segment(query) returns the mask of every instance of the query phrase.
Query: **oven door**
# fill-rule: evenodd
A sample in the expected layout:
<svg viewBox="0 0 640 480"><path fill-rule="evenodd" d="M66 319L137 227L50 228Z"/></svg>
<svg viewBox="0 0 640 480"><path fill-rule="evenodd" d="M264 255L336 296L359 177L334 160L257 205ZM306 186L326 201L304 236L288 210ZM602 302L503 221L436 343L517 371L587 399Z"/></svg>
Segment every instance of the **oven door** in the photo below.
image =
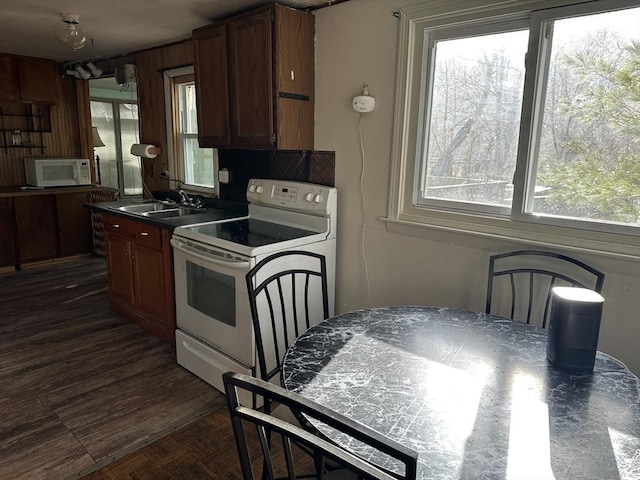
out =
<svg viewBox="0 0 640 480"><path fill-rule="evenodd" d="M247 293L245 275L255 264L254 259L174 236L171 241L174 252L174 265L177 327L200 339L210 346L250 367L255 366L255 353L253 329Z"/></svg>

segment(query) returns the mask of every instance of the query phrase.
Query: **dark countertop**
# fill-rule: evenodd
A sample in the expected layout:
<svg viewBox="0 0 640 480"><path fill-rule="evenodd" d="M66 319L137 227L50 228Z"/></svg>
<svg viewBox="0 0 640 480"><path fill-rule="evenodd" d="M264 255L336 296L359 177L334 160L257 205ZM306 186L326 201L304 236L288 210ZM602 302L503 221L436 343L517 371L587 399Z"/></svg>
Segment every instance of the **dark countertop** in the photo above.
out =
<svg viewBox="0 0 640 480"><path fill-rule="evenodd" d="M39 188L31 187L24 189L17 186L8 186L0 187L0 197L30 196L37 195L48 195L68 193L87 192L97 190L101 190L106 188L100 185L86 185L82 186L55 187Z"/></svg>
<svg viewBox="0 0 640 480"><path fill-rule="evenodd" d="M165 218L159 218L149 217L139 214L118 210L119 206L131 205L149 202L151 200L138 198L131 200L126 200L111 202L101 202L84 204L87 208L100 213L124 217L136 221L153 225L172 230L180 226L233 218L247 215L247 204L244 202L237 202L215 199L206 199L207 210L205 212L187 215Z"/></svg>
<svg viewBox="0 0 640 480"><path fill-rule="evenodd" d="M619 361L601 352L597 353L593 373L579 375L561 372L552 367L546 359L547 332L525 323L484 314L444 308L406 306L366 309L339 315L317 324L299 337L284 356L282 380L285 386L374 429L419 452L418 479L475 479L598 480L605 479L640 480L640 380ZM395 470L385 459L322 425L315 424L317 428L332 440L382 466Z"/></svg>

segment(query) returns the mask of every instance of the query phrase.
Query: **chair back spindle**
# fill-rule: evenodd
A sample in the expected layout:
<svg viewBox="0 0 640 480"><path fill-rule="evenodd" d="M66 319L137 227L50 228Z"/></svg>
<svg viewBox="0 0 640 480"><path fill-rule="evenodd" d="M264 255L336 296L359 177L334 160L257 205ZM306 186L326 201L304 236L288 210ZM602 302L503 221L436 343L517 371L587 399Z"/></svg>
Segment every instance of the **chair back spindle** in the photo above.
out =
<svg viewBox="0 0 640 480"><path fill-rule="evenodd" d="M571 286L591 289L601 294L605 275L601 272L583 262L565 255L551 252L532 250L522 250L490 256L485 313L503 314L508 310L509 318L521 320L546 328L551 312L552 290L554 286Z"/></svg>
<svg viewBox="0 0 640 480"><path fill-rule="evenodd" d="M285 478L296 479L297 461L292 444L301 445L314 453L313 458L327 458L340 468L327 473L322 464L316 464L316 479L330 479L333 474L338 478L386 480L415 480L417 473L417 452L361 424L295 393L251 376L228 372L223 377L229 410L244 480ZM242 405L239 400L243 391L263 398L265 404L274 402L324 424L361 443L381 452L391 459L394 466L394 472L387 471L350 452L312 432L258 409ZM256 427L258 439L251 435L253 431L249 426ZM262 475L258 474L259 468L263 468ZM274 441L275 436L280 437L280 441Z"/></svg>
<svg viewBox="0 0 640 480"><path fill-rule="evenodd" d="M268 382L280 372L282 359L287 349L299 335L316 323L329 317L329 310L326 261L323 255L311 252L299 251L287 251L274 254L261 261L247 274L246 279L257 350L260 378Z"/></svg>

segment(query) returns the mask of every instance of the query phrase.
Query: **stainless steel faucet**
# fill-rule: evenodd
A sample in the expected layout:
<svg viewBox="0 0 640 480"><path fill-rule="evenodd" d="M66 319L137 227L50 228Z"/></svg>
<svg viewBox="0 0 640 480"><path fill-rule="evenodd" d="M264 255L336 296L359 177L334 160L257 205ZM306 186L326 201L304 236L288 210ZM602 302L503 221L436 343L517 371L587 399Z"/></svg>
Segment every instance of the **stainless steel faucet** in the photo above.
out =
<svg viewBox="0 0 640 480"><path fill-rule="evenodd" d="M177 192L180 198L180 204L196 208L201 208L201 209L205 208L205 202L200 198L192 199L185 191L181 189Z"/></svg>
<svg viewBox="0 0 640 480"><path fill-rule="evenodd" d="M180 203L184 205L193 206L193 202L191 198L184 192L185 191L181 189L177 192L180 198Z"/></svg>

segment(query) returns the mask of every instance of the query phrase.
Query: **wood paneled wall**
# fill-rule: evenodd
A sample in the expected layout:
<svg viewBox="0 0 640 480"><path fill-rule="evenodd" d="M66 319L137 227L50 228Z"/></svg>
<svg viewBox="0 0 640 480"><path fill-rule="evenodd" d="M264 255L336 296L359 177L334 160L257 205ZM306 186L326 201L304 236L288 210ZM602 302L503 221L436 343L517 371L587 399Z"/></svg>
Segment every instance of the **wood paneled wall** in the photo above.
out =
<svg viewBox="0 0 640 480"><path fill-rule="evenodd" d="M92 158L90 139L85 127L81 132L78 110L78 93L86 89L88 98L88 92L87 81L64 75L58 85L57 103L49 107L51 120L51 132L42 133L42 140L44 147L44 152L39 148L30 148L0 149L0 187L13 187L25 185L25 176L23 158L29 156L41 156L81 158ZM3 102L0 104L5 112L22 111L28 108L28 104ZM22 141L40 142L40 133L29 133L29 139L25 133ZM10 142L10 131L7 135Z"/></svg>
<svg viewBox="0 0 640 480"><path fill-rule="evenodd" d="M193 64L193 51L191 39L181 42L140 52L134 54L134 59L137 69L137 82L140 124L140 142L161 147L163 153L154 159L143 159L143 180L149 191L158 190L168 190L169 184L158 176L161 171L168 168L167 139L165 118L164 86L163 71L169 69Z"/></svg>
<svg viewBox="0 0 640 480"><path fill-rule="evenodd" d="M56 104L50 107L51 123L51 132L42 133L42 140L45 147L43 152L38 148L0 149L0 187L14 187L24 185L25 179L23 159L27 156L42 156L84 158L93 158L91 139L91 127L88 86L88 82L64 75L61 67L61 79ZM163 170L168 168L167 144L164 105L164 91L163 70L194 64L191 38L181 42L136 53L129 57L137 66L140 122L140 142L153 144L162 148L162 154L155 159L143 159L143 178L149 190L166 190L169 185L157 175ZM2 102L4 111L23 110L28 106L24 104ZM31 134L30 141L40 142L39 134ZM7 136L10 143L10 131Z"/></svg>

